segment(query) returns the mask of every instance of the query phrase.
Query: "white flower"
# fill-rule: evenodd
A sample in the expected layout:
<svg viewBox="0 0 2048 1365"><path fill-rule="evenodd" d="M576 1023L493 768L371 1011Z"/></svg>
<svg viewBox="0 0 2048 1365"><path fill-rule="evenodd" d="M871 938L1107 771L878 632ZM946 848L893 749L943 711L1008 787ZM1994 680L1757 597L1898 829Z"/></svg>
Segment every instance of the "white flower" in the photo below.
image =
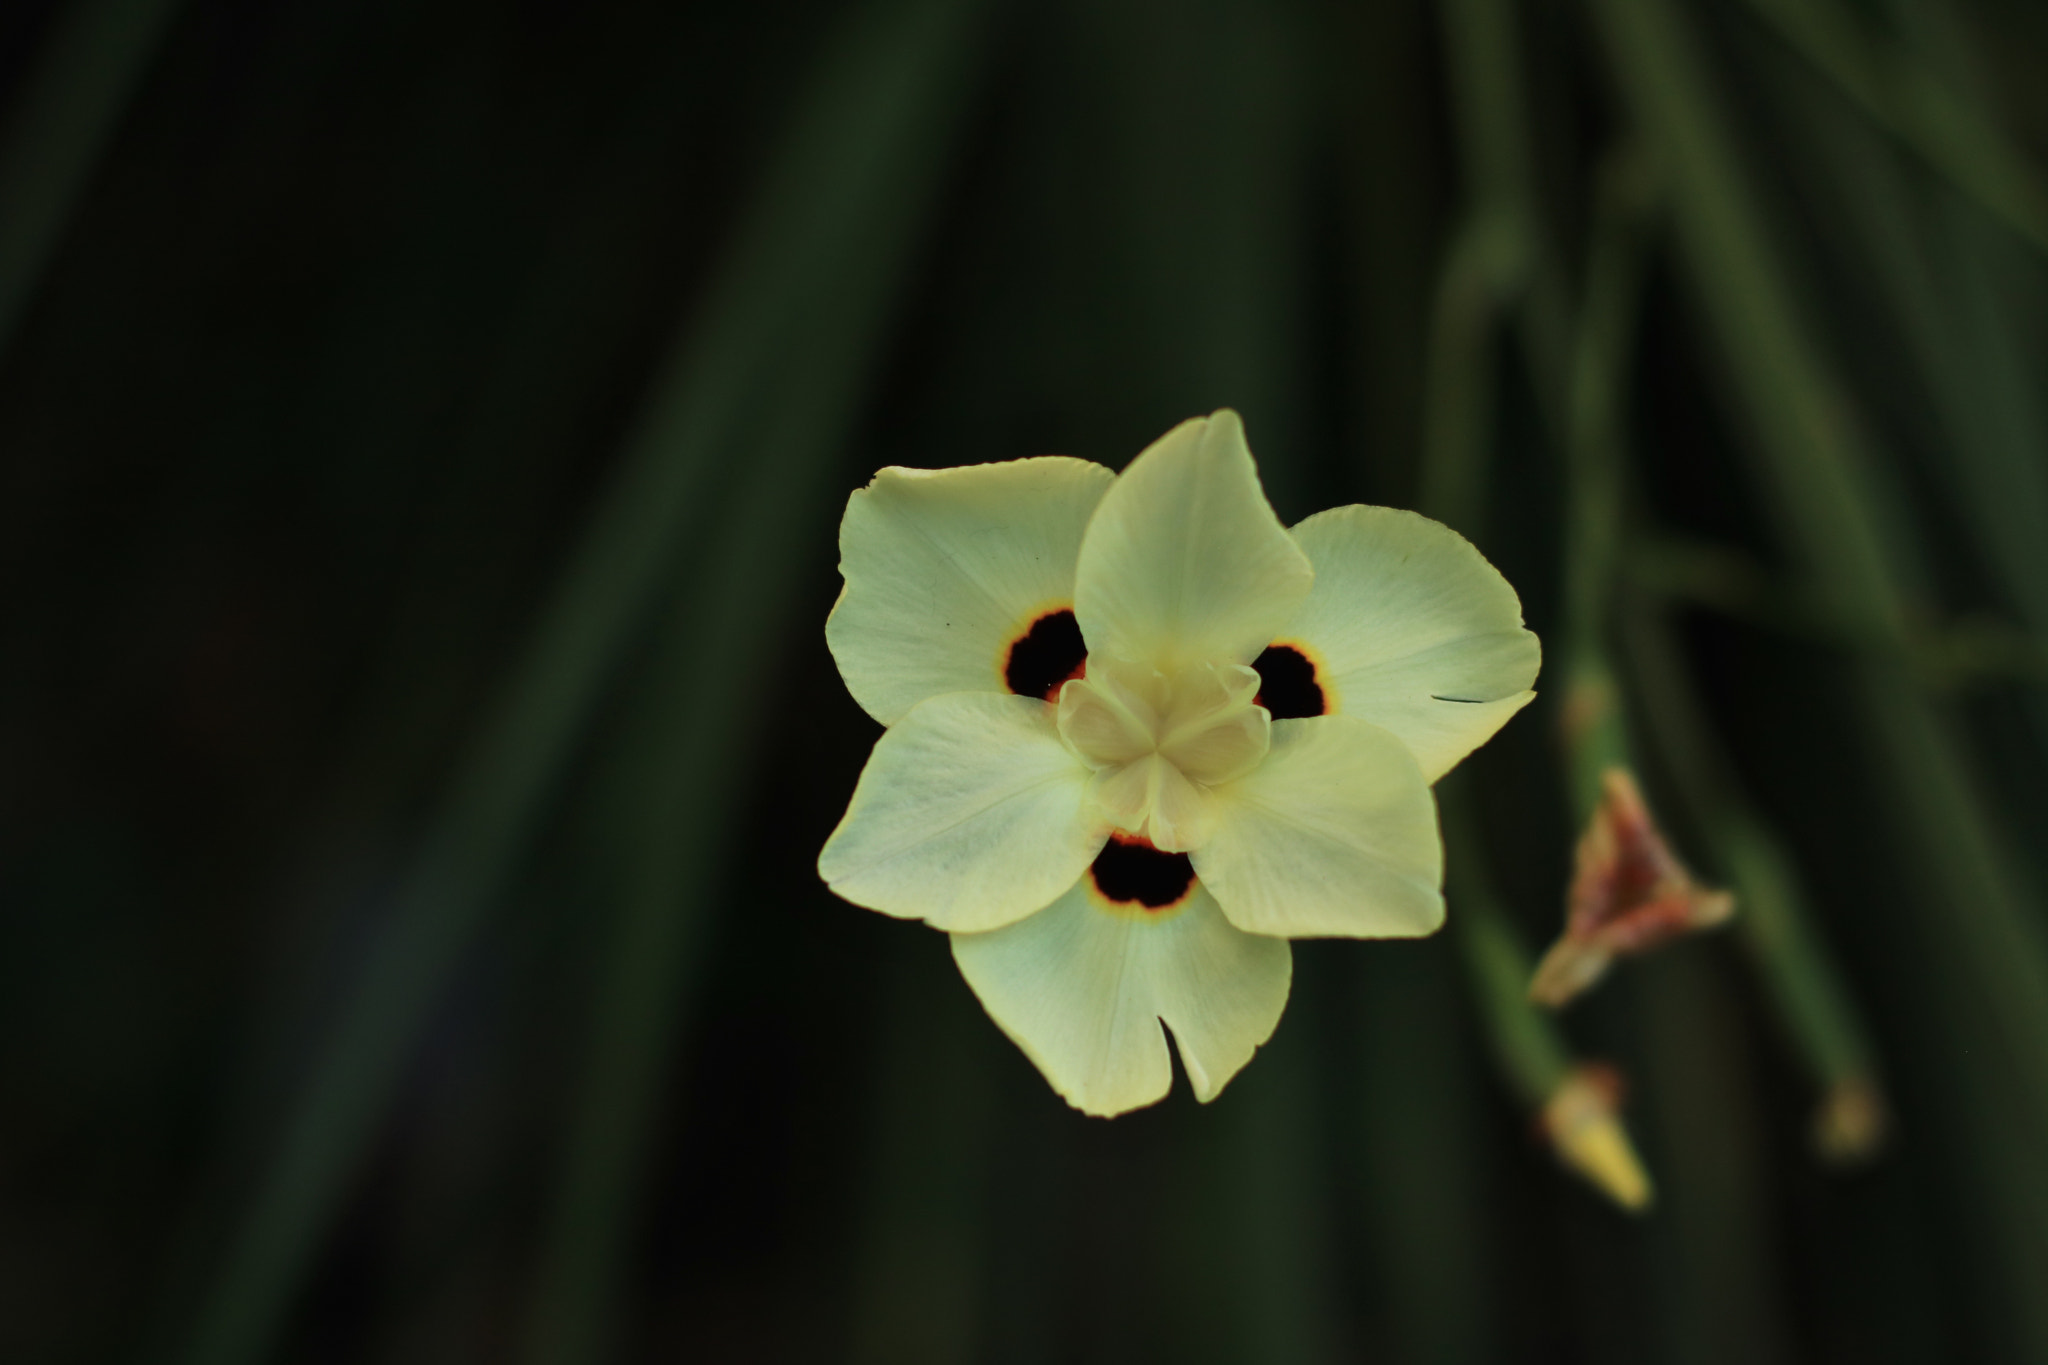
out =
<svg viewBox="0 0 2048 1365"><path fill-rule="evenodd" d="M1290 937L1417 937L1442 924L1441 849L1430 786L1530 700L1540 652L1512 589L1470 544L1442 525L1406 511L1352 505L1323 512L1287 531L1265 500L1238 416L1227 410L1176 426L1117 475L1084 460L1051 457L933 471L887 468L849 500L839 540L846 586L826 626L827 639L852 696L885 726L844 817L819 856L820 875L846 900L950 932L956 962L992 1017L1077 1109L1108 1116L1156 1102L1170 1089L1169 1028L1198 1099L1211 1100L1276 1028L1290 987Z"/></svg>

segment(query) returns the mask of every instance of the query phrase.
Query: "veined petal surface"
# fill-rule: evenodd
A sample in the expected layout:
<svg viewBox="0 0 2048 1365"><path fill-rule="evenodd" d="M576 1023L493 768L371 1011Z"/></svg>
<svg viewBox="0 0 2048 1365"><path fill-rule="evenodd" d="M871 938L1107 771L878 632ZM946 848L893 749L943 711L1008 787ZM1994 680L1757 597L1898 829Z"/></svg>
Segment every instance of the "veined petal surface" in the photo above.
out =
<svg viewBox="0 0 2048 1365"><path fill-rule="evenodd" d="M1530 689L1541 664L1538 637L1523 627L1520 603L1513 589L1473 545L1448 527L1412 512L1372 506L1345 506L1313 515L1297 525L1292 533L1314 566L1314 588L1282 639L1302 644L1315 663L1329 714L1356 715L1391 732L1406 743L1432 784L1485 741L1535 695Z"/></svg>
<svg viewBox="0 0 2048 1365"><path fill-rule="evenodd" d="M1175 675L1187 665L1205 662L1247 664L1294 619L1314 576L1307 558L1281 525L1263 494L1238 414L1224 409L1210 417L1182 423L1135 457L1102 499L1082 541L1075 590L1075 612L1091 655L1105 654Z"/></svg>
<svg viewBox="0 0 2048 1365"><path fill-rule="evenodd" d="M827 641L851 694L877 720L891 725L927 697L958 691L1003 692L1008 646L1044 611L1071 607L1079 551L1085 527L1115 476L1106 467L1076 458L1054 456L937 470L887 468L849 498L840 533L841 571L847 583L826 624Z"/></svg>
<svg viewBox="0 0 2048 1365"><path fill-rule="evenodd" d="M1291 937L1401 937L1427 935L1443 923L1442 850L1433 796L1407 746L1387 731L1349 714L1273 722L1267 760L1245 777L1211 790L1211 829L1191 858L1197 875L1234 925L1251 933Z"/></svg>
<svg viewBox="0 0 2048 1365"><path fill-rule="evenodd" d="M837 894L856 904L953 932L996 929L1048 905L1080 879L1104 844L1108 832L1086 797L1091 772L1061 743L1049 705L1034 699L983 692L946 694L921 703L880 738L861 776L849 808L819 856L819 872Z"/></svg>
<svg viewBox="0 0 2048 1365"><path fill-rule="evenodd" d="M1285 940L1244 933L1231 925L1199 884L1178 907L1152 913L1106 903L1087 877L1070 892L1037 914L993 932L953 936L955 961L991 1016L1071 1105L1091 1115L1112 1116L1156 1102L1171 1089L1171 1065L1161 1021L1170 1029L1198 1100L1210 1101L1271 1035L1283 1012L1291 980L1291 949Z"/></svg>

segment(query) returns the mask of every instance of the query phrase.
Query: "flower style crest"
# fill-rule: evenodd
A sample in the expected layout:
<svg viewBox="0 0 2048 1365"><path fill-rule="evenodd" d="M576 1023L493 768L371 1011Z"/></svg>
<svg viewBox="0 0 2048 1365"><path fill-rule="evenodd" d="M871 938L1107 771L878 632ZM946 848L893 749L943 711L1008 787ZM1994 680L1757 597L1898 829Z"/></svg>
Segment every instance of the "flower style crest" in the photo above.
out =
<svg viewBox="0 0 2048 1365"><path fill-rule="evenodd" d="M1211 1100L1276 1028L1290 988L1292 937L1415 937L1442 924L1441 847L1430 786L1530 700L1540 652L1512 589L1472 546L1440 523L1390 508L1340 507L1286 529L1266 502L1238 415L1227 410L1179 424L1116 474L1089 462L1057 456L932 471L888 468L850 498L839 541L845 588L826 625L826 638L851 693L886 728L818 862L824 880L850 902L948 931L959 968L990 1014L1072 1105L1111 1116L1158 1101L1171 1087L1168 1029L1198 1100Z"/></svg>

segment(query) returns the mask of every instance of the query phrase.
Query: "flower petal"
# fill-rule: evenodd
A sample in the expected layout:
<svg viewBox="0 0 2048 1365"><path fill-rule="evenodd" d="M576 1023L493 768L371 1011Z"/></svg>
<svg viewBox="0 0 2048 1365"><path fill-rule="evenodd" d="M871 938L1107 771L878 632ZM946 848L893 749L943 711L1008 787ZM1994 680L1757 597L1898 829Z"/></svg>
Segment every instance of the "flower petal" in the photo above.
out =
<svg viewBox="0 0 2048 1365"><path fill-rule="evenodd" d="M1033 699L990 693L953 693L922 702L878 740L844 817L819 855L819 872L837 894L857 904L903 918L921 918L938 928L955 931L990 930L1041 909L1075 884L1106 842L1107 830L1085 799L1091 772L1060 741L1048 705Z"/></svg>
<svg viewBox="0 0 2048 1365"><path fill-rule="evenodd" d="M1520 603L1512 587L1469 542L1448 527L1409 511L1349 505L1318 513L1294 527L1294 536L1315 567L1314 588L1284 638L1302 644L1315 662L1328 713L1357 715L1399 736L1409 747L1432 783L1492 735L1529 700L1540 662L1540 642L1523 626Z"/></svg>
<svg viewBox="0 0 2048 1365"><path fill-rule="evenodd" d="M1154 1103L1171 1089L1171 1065L1160 1023L1170 1028L1198 1101L1209 1102L1271 1035L1283 1011L1291 979L1291 951L1285 940L1242 933L1225 919L1213 899L1198 885L1179 906L1156 913L1113 905L1085 877L1073 890L1037 914L995 932L954 935L955 961L991 1016L1072 1106L1092 1115L1111 1116Z"/></svg>
<svg viewBox="0 0 2048 1365"><path fill-rule="evenodd" d="M1044 612L1072 606L1075 568L1084 529L1115 475L1099 464L1067 457L1042 457L933 471L888 467L849 499L840 534L841 571L847 583L826 624L827 641L851 694L877 720L891 725L926 697L957 691L1004 692L1008 647Z"/></svg>
<svg viewBox="0 0 2048 1365"><path fill-rule="evenodd" d="M1135 458L1103 498L1081 544L1074 608L1090 651L1149 665L1172 677L1187 665L1204 662L1247 664L1290 622L1309 590L1312 574L1308 560L1282 527L1264 496L1238 415L1228 410L1178 425Z"/></svg>
<svg viewBox="0 0 2048 1365"><path fill-rule="evenodd" d="M1443 923L1442 851L1432 794L1407 747L1388 732L1353 715L1274 721L1267 760L1246 778L1212 789L1212 829L1192 856L1195 869L1233 924L1250 933L1288 936L1403 937L1430 934Z"/></svg>
<svg viewBox="0 0 2048 1365"><path fill-rule="evenodd" d="M1091 791L1098 811L1114 828L1145 838L1162 851L1187 852L1202 844L1212 824L1212 803L1205 790L1189 780L1175 765L1154 753L1122 767L1098 770Z"/></svg>

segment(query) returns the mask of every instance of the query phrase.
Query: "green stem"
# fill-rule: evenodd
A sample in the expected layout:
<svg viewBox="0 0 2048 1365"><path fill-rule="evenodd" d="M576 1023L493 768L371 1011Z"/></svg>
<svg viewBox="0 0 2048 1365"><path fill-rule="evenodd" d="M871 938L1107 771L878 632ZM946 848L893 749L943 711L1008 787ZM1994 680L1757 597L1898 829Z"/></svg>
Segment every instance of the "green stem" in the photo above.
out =
<svg viewBox="0 0 2048 1365"><path fill-rule="evenodd" d="M1734 884L1742 911L1734 925L1757 967L1784 1031L1823 1094L1814 1137L1826 1157L1852 1159L1868 1155L1879 1138L1882 1110L1875 1053L1838 967L1813 923L1793 861L1780 840L1743 799L1713 739L1660 603L1642 594L1630 594L1626 614L1631 678L1657 752L1688 810ZM1859 1118L1869 1121L1862 1131L1848 1130Z"/></svg>
<svg viewBox="0 0 2048 1365"><path fill-rule="evenodd" d="M1584 300L1574 331L1565 440L1566 484L1563 647L1564 729L1575 818L1583 826L1600 804L1604 774L1611 768L1634 769L1620 688L1607 646L1620 559L1625 451L1622 394L1646 270L1646 224L1656 193L1650 168L1635 149L1614 153L1600 170Z"/></svg>
<svg viewBox="0 0 2048 1365"><path fill-rule="evenodd" d="M1420 509L1476 540L1483 514L1485 475L1493 444L1494 354L1509 302L1520 290L1528 259L1528 219L1513 212L1477 206L1455 239L1442 269L1431 323ZM1527 996L1532 964L1485 878L1482 838L1463 777L1454 773L1437 786L1446 847L1446 896L1451 905L1450 924L1492 1055L1507 1086L1526 1107L1541 1108L1573 1071L1574 1060L1553 1016L1534 1007ZM1457 49L1460 37L1483 30L1493 0L1467 0L1447 12L1447 35ZM1497 127L1501 116L1468 119L1468 157L1494 164L1481 125ZM1495 60L1486 40L1467 44L1467 67L1483 74ZM1467 79L1472 101L1488 104L1475 87L1486 82ZM1495 181L1509 181L1507 173L1495 170Z"/></svg>
<svg viewBox="0 0 2048 1365"><path fill-rule="evenodd" d="M1527 989L1534 965L1484 872L1483 853L1466 785L1453 776L1438 786L1448 864L1446 893L1454 908L1451 918L1459 952L1465 963L1496 1065L1519 1101L1537 1109L1561 1087L1576 1064L1552 1016L1530 1004Z"/></svg>

